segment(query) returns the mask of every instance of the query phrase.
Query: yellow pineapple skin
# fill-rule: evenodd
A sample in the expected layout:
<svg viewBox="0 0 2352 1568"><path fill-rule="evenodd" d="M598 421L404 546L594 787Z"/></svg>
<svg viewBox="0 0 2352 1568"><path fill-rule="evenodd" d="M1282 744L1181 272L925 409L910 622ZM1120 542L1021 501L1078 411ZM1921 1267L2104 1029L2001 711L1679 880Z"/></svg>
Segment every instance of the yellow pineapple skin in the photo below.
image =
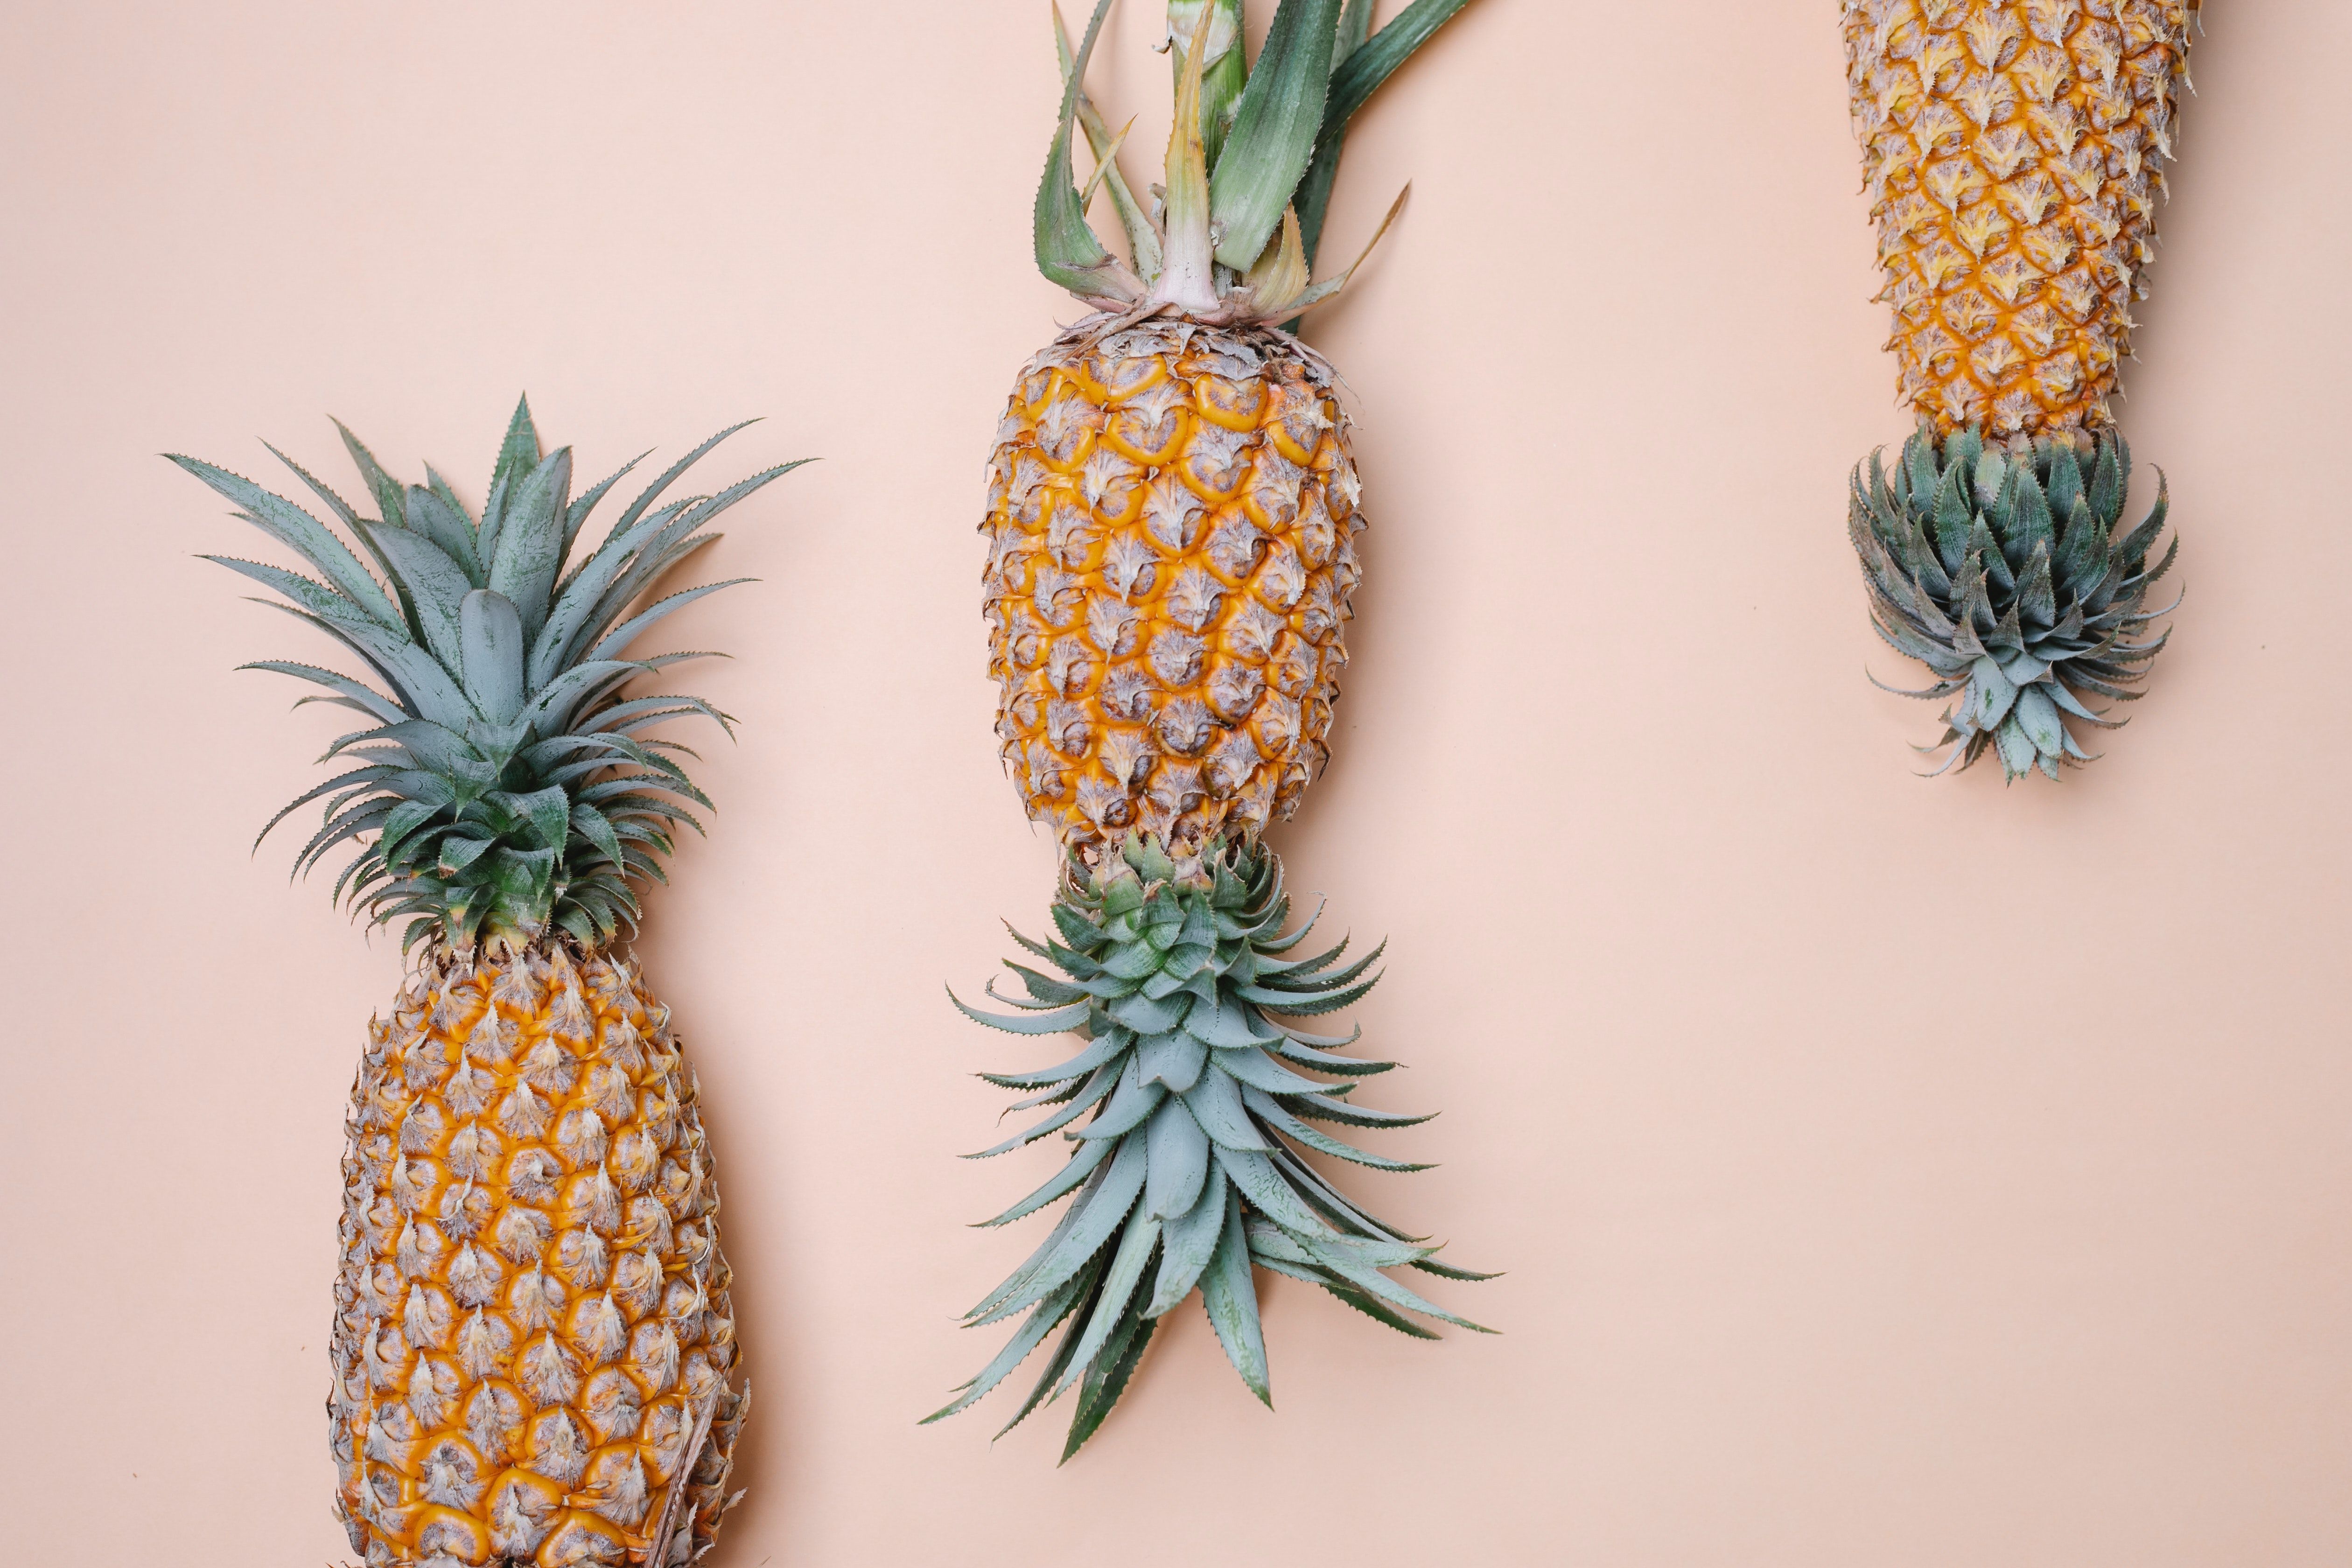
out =
<svg viewBox="0 0 2352 1568"><path fill-rule="evenodd" d="M719 1248L719 1202L695 1082L663 1007L623 962L551 947L493 958L432 954L372 1028L350 1105L329 1414L340 1482L336 1510L369 1565L646 1563L675 1485L683 1485L664 1568L700 1555L731 1500L726 1488L749 1397L730 1386L737 1356L727 1265ZM688 1447L705 1420L709 1436L690 1458Z"/></svg>
<svg viewBox="0 0 2352 1568"><path fill-rule="evenodd" d="M1975 424L1994 437L2076 437L2113 423L2108 403L2129 345L2131 300L2142 297L2175 122L2177 85L2183 80L2194 0L1845 0L1843 20L1853 121L1861 145L1892 317L1901 397L1945 434Z"/></svg>
<svg viewBox="0 0 2352 1568"><path fill-rule="evenodd" d="M1329 367L1291 336L1264 327L1225 328L1160 320L1109 333L1083 321L1031 361L1012 392L989 467L983 581L1002 754L1033 819L1052 823L1065 844L1087 854L1139 830L1190 853L1219 832L1254 833L1287 815L1326 759L1353 589L1361 575L1352 537L1363 525L1346 416Z"/></svg>

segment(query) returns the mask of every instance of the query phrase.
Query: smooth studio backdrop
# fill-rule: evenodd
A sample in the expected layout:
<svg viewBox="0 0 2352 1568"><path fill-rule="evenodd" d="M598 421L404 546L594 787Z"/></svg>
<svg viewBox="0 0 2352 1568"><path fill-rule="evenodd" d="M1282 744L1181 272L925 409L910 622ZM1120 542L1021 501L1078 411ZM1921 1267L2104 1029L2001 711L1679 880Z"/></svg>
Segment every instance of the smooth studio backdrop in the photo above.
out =
<svg viewBox="0 0 2352 1568"><path fill-rule="evenodd" d="M1006 1098L969 1075L1054 1059L949 1008L1045 910L1055 864L995 761L977 589L982 466L1013 372L1076 309L1032 271L1027 217L1056 92L1045 4L215 3L12 6L0 83L8 855L6 1090L0 1098L0 1554L15 1563L226 1568L342 1561L321 1412L343 1106L365 1020L395 989L401 960L283 875L299 835L247 848L337 724L240 660L323 650L192 552L268 550L160 450L270 472L264 437L356 494L326 415L341 416L406 476L433 460L476 501L517 391L590 473L759 413L708 471L822 456L738 511L705 574L761 577L674 621L670 646L730 649L693 684L741 719L740 745L703 735L714 837L686 842L637 951L676 1010L707 1089L754 1403L725 1568L1327 1562L1745 1568L2318 1568L2352 1559L2352 1064L2342 632L2352 510L2342 479L2348 179L2336 153L2352 11L2333 0L2211 5L2123 414L2143 467L2170 473L2188 601L2134 721L2063 784L1910 776L1934 710L1870 689L1916 674L1874 643L1843 521L1848 466L1901 436L1830 0L1628 5L1479 0L1381 93L1351 136L1328 245L1344 260L1408 177L1414 195L1352 297L1310 328L1352 387L1371 529L1332 767L1276 842L1341 928L1391 939L1390 977L1358 1011L1370 1045L1411 1065L1367 1090L1376 1105L1445 1112L1377 1146L1441 1169L1349 1181L1498 1281L1434 1289L1505 1335L1412 1344L1290 1281L1267 1280L1276 1415L1249 1399L1189 1305L1095 1445L1058 1471L1059 1411L990 1446L1003 1404L916 1427L998 1342L952 1323L1035 1239L975 1229L1059 1156L968 1164ZM1094 85L1152 178L1168 114L1155 5L1131 0L1108 28Z"/></svg>

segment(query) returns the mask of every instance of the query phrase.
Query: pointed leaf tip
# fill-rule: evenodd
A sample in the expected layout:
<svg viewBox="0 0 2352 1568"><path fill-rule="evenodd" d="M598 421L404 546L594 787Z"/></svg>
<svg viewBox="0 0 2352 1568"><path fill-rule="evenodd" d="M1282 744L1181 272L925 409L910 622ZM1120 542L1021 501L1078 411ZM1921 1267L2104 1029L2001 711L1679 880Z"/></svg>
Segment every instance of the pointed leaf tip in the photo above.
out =
<svg viewBox="0 0 2352 1568"><path fill-rule="evenodd" d="M1035 199L1033 220L1034 255L1039 269L1047 279L1086 299L1131 300L1143 291L1139 279L1104 248L1087 220L1084 204L1072 178L1071 142L1085 72L1103 21L1115 0L1099 0L1066 81L1055 130Z"/></svg>

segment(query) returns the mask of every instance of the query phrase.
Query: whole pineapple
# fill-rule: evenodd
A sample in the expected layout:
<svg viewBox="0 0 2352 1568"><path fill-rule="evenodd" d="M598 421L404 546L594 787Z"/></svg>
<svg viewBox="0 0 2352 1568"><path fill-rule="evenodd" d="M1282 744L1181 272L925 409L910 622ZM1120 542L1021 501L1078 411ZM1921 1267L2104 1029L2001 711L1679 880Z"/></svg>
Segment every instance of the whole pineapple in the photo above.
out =
<svg viewBox="0 0 2352 1568"><path fill-rule="evenodd" d="M385 1017L372 1023L347 1121L342 1254L331 1339L330 1443L341 1477L335 1510L369 1566L682 1564L702 1554L732 1501L727 1484L749 1394L731 1386L737 1352L711 1157L699 1119L698 1085L663 1006L615 949L640 913L632 879L655 875L689 803L709 805L650 728L678 717L726 718L693 696L632 693L632 682L695 654L632 658L627 647L656 622L727 582L646 600L669 569L715 538L702 526L796 464L769 469L714 495L656 503L716 436L639 494L597 547L572 557L592 508L634 463L574 500L569 448L543 456L526 403L509 426L478 520L438 474L404 488L347 429L342 437L380 511L371 520L281 455L372 558L382 578L303 508L211 464L173 457L320 574L209 556L284 595L296 616L344 642L377 684L291 660L257 664L308 680L366 721L328 752L352 765L277 814L327 796L325 821L297 858L304 870L343 844L361 846L334 887L378 924L402 919L420 962Z"/></svg>
<svg viewBox="0 0 2352 1568"><path fill-rule="evenodd" d="M2165 637L2147 636L2147 592L2174 556L2149 563L2165 502L2138 528L2120 529L2130 460L2109 408L2152 247L2196 0L1845 0L1843 21L1852 106L1892 310L1901 396L1922 418L1890 484L1875 459L1854 475L1849 519L1882 636L1937 676L1917 697L1960 697L1947 712L1945 770L1996 751L2010 779L2086 759L2065 720L2108 725L2077 693L2131 700Z"/></svg>
<svg viewBox="0 0 2352 1568"><path fill-rule="evenodd" d="M1345 945L1297 960L1279 863L1259 835L1289 814L1326 756L1362 521L1348 421L1330 367L1280 325L1345 285L1307 281L1346 120L1376 86L1465 0L1419 0L1373 36L1369 0L1282 0L1255 68L1244 63L1238 0L1179 0L1167 10L1177 94L1162 202L1147 212L1118 170L1117 143L1083 93L1083 73L1109 1L1102 1L1074 58L1064 40L1065 100L1035 211L1040 269L1098 309L1028 363L1009 402L988 471L986 601L1003 755L1033 817L1053 824L1068 857L1049 942L1022 943L1066 978L1019 964L1021 1013L965 1012L1016 1034L1080 1033L1087 1046L1058 1068L987 1077L1056 1110L989 1155L1061 1131L1076 1147L1063 1172L994 1222L1006 1223L1076 1194L1040 1251L967 1316L976 1325L1027 1314L1010 1344L936 1420L984 1395L1067 1320L1047 1369L1018 1415L1076 1387L1066 1459L1093 1434L1119 1395L1160 1320L1197 1289L1230 1358L1252 1391L1269 1398L1252 1266L1307 1279L1388 1326L1428 1338L1399 1308L1471 1327L1382 1272L1400 1266L1469 1279L1344 1198L1300 1158L1308 1149L1388 1171L1419 1168L1366 1154L1307 1123L1396 1126L1422 1120L1349 1106L1354 1081L1391 1066L1339 1054L1354 1038L1309 1034L1301 1020L1347 1005L1370 989L1378 954L1333 969ZM1093 235L1069 171L1072 126L1083 125L1130 244L1131 262L1112 258Z"/></svg>

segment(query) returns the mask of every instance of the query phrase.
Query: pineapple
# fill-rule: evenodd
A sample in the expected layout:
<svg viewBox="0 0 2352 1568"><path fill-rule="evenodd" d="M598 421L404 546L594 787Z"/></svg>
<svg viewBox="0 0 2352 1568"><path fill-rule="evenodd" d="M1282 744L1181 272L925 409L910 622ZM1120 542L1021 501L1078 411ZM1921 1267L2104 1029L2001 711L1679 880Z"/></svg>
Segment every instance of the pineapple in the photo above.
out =
<svg viewBox="0 0 2352 1568"><path fill-rule="evenodd" d="M1916 698L1959 697L1946 711L1942 772L1995 751L2009 779L2087 761L2068 721L2113 728L2081 695L2131 700L2168 634L2148 636L2147 591L2171 564L2178 541L2151 564L2166 507L2162 488L2146 521L2121 528L2131 461L2109 407L2132 328L2129 301L2143 297L2196 0L1845 0L1843 20L1852 107L1893 315L1901 396L1922 420L1890 480L1874 457L1852 479L1849 523L1881 636L1937 677Z"/></svg>
<svg viewBox="0 0 2352 1568"><path fill-rule="evenodd" d="M378 924L400 920L419 962L386 1016L372 1022L347 1116L341 1250L331 1339L330 1445L341 1476L335 1511L367 1565L684 1563L700 1556L733 1500L727 1485L750 1391L733 1387L737 1351L711 1155L698 1113L698 1087L663 1006L618 948L640 913L633 879L656 875L689 804L709 805L650 728L679 717L727 718L691 695L630 695L630 683L694 654L633 659L625 650L649 626L727 582L646 600L672 567L715 538L701 527L796 464L771 468L710 497L659 501L664 490L730 430L703 444L637 496L598 547L571 558L590 510L634 462L574 500L569 448L544 456L526 403L509 423L478 521L438 474L404 488L347 429L342 436L381 515L370 520L282 454L281 458L367 552L381 577L308 510L213 464L173 458L320 574L211 555L289 600L292 613L347 644L376 684L301 662L264 660L364 718L327 753L352 765L278 812L262 836L302 805L326 797L325 822L297 858L298 871L357 843L334 890Z"/></svg>
<svg viewBox="0 0 2352 1568"><path fill-rule="evenodd" d="M1204 328L1181 319L1138 323L1096 340L1072 334L1029 365L1002 424L989 502L991 670L1000 682L999 732L1007 766L1034 816L1055 822L1071 841L1100 846L1137 827L1168 843L1197 845L1225 828L1250 834L1287 815L1323 758L1345 654L1341 629L1360 572L1351 535L1362 527L1346 416L1320 357L1279 330Z"/></svg>
<svg viewBox="0 0 2352 1568"><path fill-rule="evenodd" d="M1280 864L1261 835L1289 814L1325 760L1363 523L1349 423L1330 366L1282 325L1341 289L1355 269L1311 284L1309 269L1347 118L1463 0L1419 0L1373 35L1369 0L1282 0L1255 68L1244 65L1238 0L1179 0L1167 8L1177 93L1162 200L1147 211L1118 168L1118 144L1082 88L1106 0L1074 55L1064 37L1065 98L1035 213L1040 269L1097 308L1023 369L989 464L984 590L1003 757L1032 817L1053 825L1067 857L1048 942L1020 942L1062 977L1018 963L1010 1014L956 1005L980 1022L1025 1036L1076 1031L1086 1047L1055 1068L983 1076L1054 1112L987 1156L1062 1131L1075 1150L1061 1173L989 1225L1003 1224L1073 1198L1038 1253L967 1315L973 1326L1026 1314L1008 1345L933 1421L978 1401L1061 1327L1045 1371L1013 1420L1075 1387L1066 1460L1100 1427L1162 1318L1197 1289L1226 1353L1250 1390L1271 1404L1253 1267L1308 1279L1384 1325L1432 1338L1406 1311L1475 1329L1384 1272L1399 1267L1474 1280L1346 1198L1302 1156L1311 1151L1386 1171L1422 1169L1363 1152L1310 1123L1392 1127L1424 1120L1355 1107L1346 1098L1358 1080L1392 1066L1344 1054L1355 1037L1310 1033L1307 1020L1353 1003L1374 984L1380 952L1337 968L1346 943L1298 959ZM1130 244L1126 260L1106 252L1085 220L1087 195L1106 187ZM1097 163L1085 194L1071 184L1073 127L1084 128Z"/></svg>

